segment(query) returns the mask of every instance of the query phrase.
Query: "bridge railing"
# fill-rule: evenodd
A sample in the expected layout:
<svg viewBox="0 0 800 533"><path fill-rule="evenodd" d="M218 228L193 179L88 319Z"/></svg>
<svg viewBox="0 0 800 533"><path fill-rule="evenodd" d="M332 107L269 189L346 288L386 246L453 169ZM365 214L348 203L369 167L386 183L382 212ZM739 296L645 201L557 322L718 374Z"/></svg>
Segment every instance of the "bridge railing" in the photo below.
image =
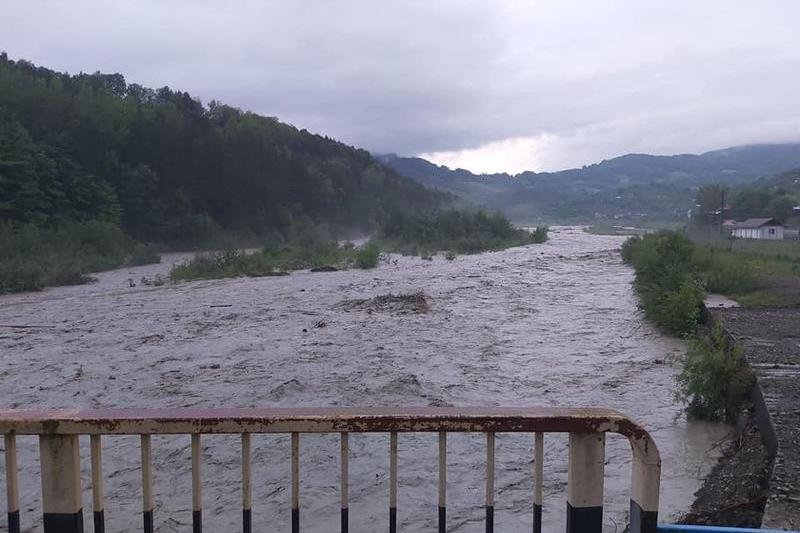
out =
<svg viewBox="0 0 800 533"><path fill-rule="evenodd" d="M389 433L389 488L388 517L390 533L397 529L398 433L437 433L439 440L438 502L439 532L447 530L447 433L478 432L486 435L485 526L487 533L494 530L494 489L495 433L531 433L534 446L533 468L534 488L531 501L535 533L541 533L543 441L544 433L568 433L567 533L598 533L602 530L605 433L616 433L628 438L632 452L630 517L632 533L656 533L660 475L660 459L657 447L647 432L627 417L606 409L520 408L372 408L357 409L313 408L305 409L112 409L90 410L0 410L0 430L5 436L6 482L9 533L20 532L16 435L38 435L40 452L44 533L74 533L84 531L79 436L90 435L90 447L94 532L104 533L104 512L102 439L104 435L140 435L143 523L145 533L153 532L153 511L151 435L189 435L191 444L193 532L202 532L202 449L205 436L219 434L241 434L242 531L251 533L252 478L251 473L251 434L276 433L290 434L292 531L300 532L300 444L303 433L339 433L340 441L341 532L348 532L348 469L350 433Z"/></svg>

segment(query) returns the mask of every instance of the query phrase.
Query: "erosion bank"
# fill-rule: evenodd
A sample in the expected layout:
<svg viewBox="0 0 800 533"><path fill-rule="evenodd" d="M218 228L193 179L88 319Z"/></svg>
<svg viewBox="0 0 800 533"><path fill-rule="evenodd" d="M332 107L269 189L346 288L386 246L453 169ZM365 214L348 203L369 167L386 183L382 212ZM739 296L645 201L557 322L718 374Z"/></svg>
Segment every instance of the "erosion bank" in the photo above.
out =
<svg viewBox="0 0 800 533"><path fill-rule="evenodd" d="M753 419L768 455L774 458L771 472L767 472L768 479L762 523L763 527L794 530L800 527L800 330L800 307L748 309L739 307L715 307L708 310L710 317L721 323L732 340L743 348L748 363L758 376L753 392ZM758 460L755 452L732 459L743 467L746 461ZM747 465L740 472L746 472L753 465ZM733 481L741 483L747 481L739 477ZM745 430L740 438L746 439L748 435Z"/></svg>

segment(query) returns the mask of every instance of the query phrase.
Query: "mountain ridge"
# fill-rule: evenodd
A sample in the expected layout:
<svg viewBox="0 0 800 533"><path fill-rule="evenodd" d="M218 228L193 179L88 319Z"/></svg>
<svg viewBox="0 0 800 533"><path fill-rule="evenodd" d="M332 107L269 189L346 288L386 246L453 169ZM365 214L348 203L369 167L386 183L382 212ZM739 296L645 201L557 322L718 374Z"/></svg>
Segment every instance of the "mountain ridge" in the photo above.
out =
<svg viewBox="0 0 800 533"><path fill-rule="evenodd" d="M526 171L513 175L506 173L476 174L464 169L453 169L416 157L406 158L390 153L377 158L401 174L438 189L452 192L477 205L500 210L517 221L587 222L605 219L632 221L673 221L682 218L693 205L693 195L697 188L705 184L740 185L800 167L800 143L758 143L711 150L698 154L655 155L636 153L627 154L582 167L551 172Z"/></svg>

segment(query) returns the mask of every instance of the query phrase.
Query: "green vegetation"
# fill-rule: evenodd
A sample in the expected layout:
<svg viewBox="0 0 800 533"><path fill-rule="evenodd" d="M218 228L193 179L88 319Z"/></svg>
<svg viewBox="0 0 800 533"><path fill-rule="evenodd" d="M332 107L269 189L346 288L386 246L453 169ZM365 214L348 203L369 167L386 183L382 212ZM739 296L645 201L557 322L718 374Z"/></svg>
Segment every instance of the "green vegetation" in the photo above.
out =
<svg viewBox="0 0 800 533"><path fill-rule="evenodd" d="M726 218L741 221L751 218L773 218L786 225L795 227L800 225L800 213L795 212L794 208L800 205L800 170L793 170L773 177L760 179L753 183L728 187L718 184L701 186L695 196L695 207L692 222L700 229L710 229L709 236L718 236L720 222Z"/></svg>
<svg viewBox="0 0 800 533"><path fill-rule="evenodd" d="M696 327L702 301L706 291L725 295L745 304L788 304L800 302L800 263L786 256L774 257L727 250L722 248L694 243L681 233L673 231L665 231L642 237L632 237L623 246L623 258L636 269L635 287L646 315L657 324L673 334L684 335L693 333Z"/></svg>
<svg viewBox="0 0 800 533"><path fill-rule="evenodd" d="M126 264L143 264L147 262L158 262L160 257L154 247L134 244L116 225L108 222L88 221L61 224L57 229L45 229L29 224L15 229L6 224L0 224L0 293L39 290L46 286L79 284L89 281L88 273L114 268Z"/></svg>
<svg viewBox="0 0 800 533"><path fill-rule="evenodd" d="M369 243L356 251L355 254L354 263L357 268L364 269L368 269L377 267L380 255L378 247L371 243Z"/></svg>
<svg viewBox="0 0 800 533"><path fill-rule="evenodd" d="M640 298L641 305L647 317L666 330L677 335L686 335L694 332L698 322L704 293L700 273L693 261L694 245L681 233L670 231L664 231L642 237L632 237L625 242L622 249L623 259L634 267L636 275L634 286Z"/></svg>
<svg viewBox="0 0 800 533"><path fill-rule="evenodd" d="M231 250L198 254L190 260L174 267L170 273L172 281L196 279L214 279L245 276L253 277L264 276L285 275L289 270L312 269L320 268L328 270L354 268L368 269L377 266L379 255L377 248L370 244L360 249L349 243L340 245L334 241L319 241L266 247L259 251L249 253L241 250Z"/></svg>
<svg viewBox="0 0 800 533"><path fill-rule="evenodd" d="M789 305L800 305L800 241L788 240L775 241L742 239L731 240L720 237L718 227L712 232L699 231L695 225L688 233L695 242L698 248L725 260L730 265L728 270L733 271L738 270L749 272L751 276L732 286L708 284L709 291L725 294L746 307L755 307Z"/></svg>
<svg viewBox="0 0 800 533"><path fill-rule="evenodd" d="M689 337L690 348L684 360L683 370L678 378L679 387L678 398L686 403L690 414L705 418L724 418L729 421L734 419L753 382L753 375L739 349L729 346L719 325L715 325L710 332L697 334L703 300L706 290L731 296L742 302L742 294L751 297L753 302L769 303L769 293L763 292L770 282L768 270L780 266L786 275L787 261L728 251L694 243L680 232L665 231L642 237L632 237L623 246L623 259L634 267L636 274L634 285L646 315L658 325L671 333ZM800 282L800 268L794 278Z"/></svg>
<svg viewBox="0 0 800 533"><path fill-rule="evenodd" d="M204 105L188 94L165 87L155 90L126 82L120 74L62 74L22 61L13 61L0 52L0 218L3 243L0 280L0 292L27 290L48 285L85 281L87 272L115 267L126 261L133 265L157 260L156 246L134 245L134 241L156 243L163 249L222 249L274 242L296 242L308 227L323 228L332 236L346 232L374 232L396 212L419 215L450 204L452 196L429 189L376 162L369 153L278 121L214 102ZM360 251L356 263L370 266L378 260L372 248ZM288 259L303 261L294 250Z"/></svg>
<svg viewBox="0 0 800 533"><path fill-rule="evenodd" d="M482 211L472 211L447 210L428 216L410 216L399 213L389 219L379 232L373 242L385 251L424 256L441 251L453 253L469 254L502 249L547 241L548 228L539 226L533 232L516 228L502 213L488 214Z"/></svg>
<svg viewBox="0 0 800 533"><path fill-rule="evenodd" d="M309 227L298 233L286 244L269 246L257 252L249 253L236 249L220 252L198 254L191 260L172 269L171 276L173 281L244 276L259 276L282 275L292 270L307 269L345 269L352 268L369 269L378 266L381 250L419 256L424 259L432 260L431 254L446 249L445 259L455 260L455 253L476 253L488 250L497 250L519 245L544 242L547 238L547 228L536 228L533 232L517 229L502 215L450 210L430 216L412 216L397 214L381 232L359 249L349 243L340 245L315 228Z"/></svg>
<svg viewBox="0 0 800 533"><path fill-rule="evenodd" d="M211 101L206 107L188 94L165 87L155 90L127 83L120 74L63 74L0 55L0 218L7 223L54 227L64 220L98 220L119 224L126 234L137 240L162 244L172 248L204 246L219 231L253 235L262 241L287 239L298 224L323 225L335 233L345 230L373 231L395 211L426 213L451 201L449 195L430 190L375 161L369 153L281 122Z"/></svg>
<svg viewBox="0 0 800 533"><path fill-rule="evenodd" d="M754 374L745 361L741 348L737 347L730 347L726 341L722 328L717 323L708 335L691 339L689 350L685 357L683 369L678 377L679 388L677 398L687 404L689 413L694 416L709 419L724 419L731 423L735 421L739 408L747 396L755 380Z"/></svg>

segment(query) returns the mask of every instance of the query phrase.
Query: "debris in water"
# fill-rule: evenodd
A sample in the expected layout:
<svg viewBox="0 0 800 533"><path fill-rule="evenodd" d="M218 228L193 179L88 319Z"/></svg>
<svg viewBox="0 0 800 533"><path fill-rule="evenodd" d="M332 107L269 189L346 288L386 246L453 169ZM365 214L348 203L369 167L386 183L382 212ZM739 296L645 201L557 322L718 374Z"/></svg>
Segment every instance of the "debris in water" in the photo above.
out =
<svg viewBox="0 0 800 533"><path fill-rule="evenodd" d="M361 310L369 312L395 312L403 314L410 313L415 313L419 314L426 313L430 310L427 296L421 291L413 293L396 295L392 294L381 295L368 299L360 299L344 300L335 306L349 311L356 310Z"/></svg>
<svg viewBox="0 0 800 533"><path fill-rule="evenodd" d="M166 279L159 274L156 274L154 278L148 278L143 275L140 281L142 285L149 286L162 286L166 283ZM135 283L130 286L135 287Z"/></svg>

